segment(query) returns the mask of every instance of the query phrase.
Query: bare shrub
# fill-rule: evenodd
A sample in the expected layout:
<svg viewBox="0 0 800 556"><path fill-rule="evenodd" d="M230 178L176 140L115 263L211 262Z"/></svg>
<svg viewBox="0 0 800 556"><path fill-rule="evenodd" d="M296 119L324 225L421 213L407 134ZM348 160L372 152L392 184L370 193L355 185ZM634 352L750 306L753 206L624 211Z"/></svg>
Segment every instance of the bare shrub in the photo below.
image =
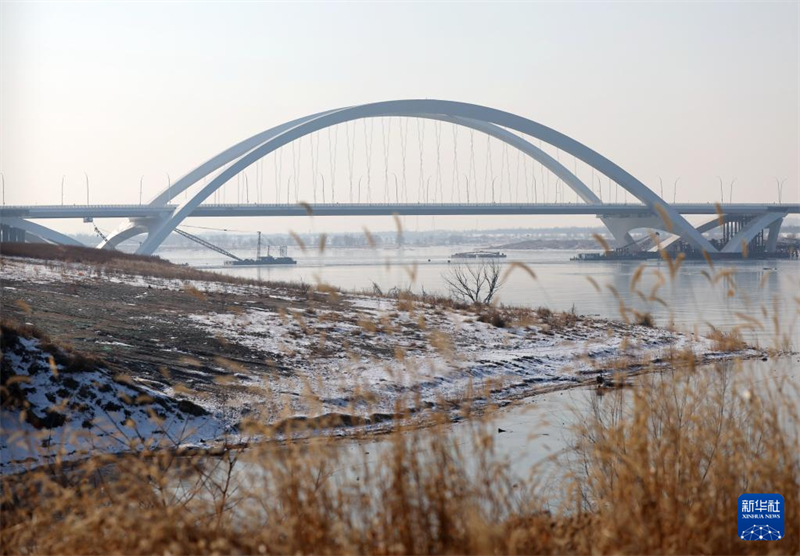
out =
<svg viewBox="0 0 800 556"><path fill-rule="evenodd" d="M452 265L443 277L452 296L457 299L475 304L489 304L503 285L501 278L501 269L499 264L495 259L472 264L457 263Z"/></svg>
<svg viewBox="0 0 800 556"><path fill-rule="evenodd" d="M481 312L477 319L479 322L483 322L488 323L498 328L506 328L509 324L504 315L500 311L494 310L489 310L491 311Z"/></svg>
<svg viewBox="0 0 800 556"><path fill-rule="evenodd" d="M644 326L651 328L655 327L655 322L654 318L651 313L647 312L635 312L635 323L639 325Z"/></svg>

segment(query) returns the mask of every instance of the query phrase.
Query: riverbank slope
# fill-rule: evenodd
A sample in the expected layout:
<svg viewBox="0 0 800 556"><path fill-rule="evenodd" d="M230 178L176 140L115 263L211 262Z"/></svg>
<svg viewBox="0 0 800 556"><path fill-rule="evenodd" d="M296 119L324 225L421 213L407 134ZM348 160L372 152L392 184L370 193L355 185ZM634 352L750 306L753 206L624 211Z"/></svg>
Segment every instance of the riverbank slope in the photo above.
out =
<svg viewBox="0 0 800 556"><path fill-rule="evenodd" d="M241 437L244 420L271 425L297 421L376 426L409 411L417 414L438 409L453 411L467 404L499 404L546 389L566 387L618 371L633 371L654 363L665 365L676 356L707 360L731 356L730 347L718 341L640 324L623 323L546 310L470 306L435 297L421 298L401 291L392 297L342 292L325 285L265 283L199 271L152 258L139 258L118 254L99 256L79 250L39 248L0 258L4 336L15 330L4 349L4 387L13 375L23 388L18 405L2 408L5 428L48 434L45 453L92 451L93 447L71 436L116 435L194 445ZM17 448L5 442L1 464L7 467L32 456L30 446ZM93 362L81 371L92 375L71 375L70 356ZM126 443L108 442L107 450L127 449ZM162 425L148 424L155 417Z"/></svg>

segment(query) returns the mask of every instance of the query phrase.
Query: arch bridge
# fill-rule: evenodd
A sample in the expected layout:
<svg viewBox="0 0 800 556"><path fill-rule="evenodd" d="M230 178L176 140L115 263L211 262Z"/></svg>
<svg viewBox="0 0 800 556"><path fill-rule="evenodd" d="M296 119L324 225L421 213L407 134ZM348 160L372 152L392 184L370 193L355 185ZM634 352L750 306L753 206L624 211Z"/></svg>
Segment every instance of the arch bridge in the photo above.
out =
<svg viewBox="0 0 800 556"><path fill-rule="evenodd" d="M519 115L479 105L443 100L414 99L379 102L329 110L287 122L243 140L197 166L154 197L147 205L60 207L2 207L3 228L23 229L35 237L58 243L77 243L73 239L30 220L35 218L102 217L127 217L127 221L100 243L99 248L114 248L127 239L146 234L137 252L151 255L187 216L248 216L313 214L320 215L425 214L596 214L605 225L619 247L635 245L629 232L642 228L661 230L670 233L692 248L710 253L737 253L768 230L765 249L774 251L781 224L787 214L800 212L799 205L672 205L611 160L565 134ZM384 117L408 117L445 122L487 134L516 149L540 164L576 193L581 203L551 205L535 203L447 203L321 204L304 208L296 204L216 205L202 203L233 178L276 150L313 133L352 121ZM574 157L614 182L639 202L630 205L606 203L573 172L526 137L534 138ZM726 243L715 245L702 234L723 225ZM715 214L714 218L696 228L685 219L685 214ZM172 202L185 191L186 199L178 205Z"/></svg>

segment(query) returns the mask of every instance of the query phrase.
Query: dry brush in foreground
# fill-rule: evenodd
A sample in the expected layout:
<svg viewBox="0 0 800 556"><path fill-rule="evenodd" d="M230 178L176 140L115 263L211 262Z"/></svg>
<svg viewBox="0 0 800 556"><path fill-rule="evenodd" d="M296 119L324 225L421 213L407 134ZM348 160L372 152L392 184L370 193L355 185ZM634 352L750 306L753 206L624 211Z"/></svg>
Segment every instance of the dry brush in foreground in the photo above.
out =
<svg viewBox="0 0 800 556"><path fill-rule="evenodd" d="M490 419L474 418L472 443L458 443L447 420L414 435L400 429L392 433L375 461L348 458L339 441L325 438L292 442L266 442L216 456L164 452L91 459L67 470L54 467L3 480L1 552L37 554L165 553L270 554L380 554L601 553L706 554L799 553L800 458L797 441L798 417L788 392L778 390L759 396L737 386L730 371L695 372L692 368L646 377L636 389L608 393L591 405L574 434L574 442L558 462L566 472L558 481L561 503L547 505L538 484L515 476L507 462L495 453ZM739 541L736 534L736 499L742 492L779 492L786 498L786 538L768 543ZM259 428L258 434L276 434Z"/></svg>

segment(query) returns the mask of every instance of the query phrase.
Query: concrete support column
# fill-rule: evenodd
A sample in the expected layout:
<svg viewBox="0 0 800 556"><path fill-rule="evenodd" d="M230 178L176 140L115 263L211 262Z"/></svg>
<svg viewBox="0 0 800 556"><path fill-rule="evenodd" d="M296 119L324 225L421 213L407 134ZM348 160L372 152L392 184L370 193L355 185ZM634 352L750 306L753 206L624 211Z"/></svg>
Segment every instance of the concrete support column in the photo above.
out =
<svg viewBox="0 0 800 556"><path fill-rule="evenodd" d="M604 224L608 228L615 240L614 247L621 248L626 247L633 252L647 249L652 246L652 242L648 241L635 244L634 240L630 234L630 230L641 229L648 229L665 230L666 226L663 221L659 216L651 215L641 215L639 216L604 216L600 217ZM662 242L666 239L663 233L661 238Z"/></svg>
<svg viewBox="0 0 800 556"><path fill-rule="evenodd" d="M0 226L0 242L6 242L13 243L24 242L26 233L25 230L4 224Z"/></svg>
<svg viewBox="0 0 800 556"><path fill-rule="evenodd" d="M57 244L83 246L83 244L72 238L55 230L22 218L15 217L6 219L3 224L13 229L18 229L24 231L21 241L42 242L44 241Z"/></svg>
<svg viewBox="0 0 800 556"><path fill-rule="evenodd" d="M782 218L769 225L768 230L768 237L766 245L766 253L775 253L777 250L777 244L781 227L784 219Z"/></svg>
<svg viewBox="0 0 800 556"><path fill-rule="evenodd" d="M152 231L164 223L164 219L156 218L138 218L132 219L122 224L108 236L107 240L103 241L97 246L102 249L116 249L122 242L142 234L149 236Z"/></svg>
<svg viewBox="0 0 800 556"><path fill-rule="evenodd" d="M783 220L787 213L780 212L768 212L748 219L746 224L742 226L741 230L737 233L726 243L721 252L726 253L743 253L743 245L749 245L752 240L766 227L770 227L775 223ZM777 241L777 233L776 235L776 243Z"/></svg>

